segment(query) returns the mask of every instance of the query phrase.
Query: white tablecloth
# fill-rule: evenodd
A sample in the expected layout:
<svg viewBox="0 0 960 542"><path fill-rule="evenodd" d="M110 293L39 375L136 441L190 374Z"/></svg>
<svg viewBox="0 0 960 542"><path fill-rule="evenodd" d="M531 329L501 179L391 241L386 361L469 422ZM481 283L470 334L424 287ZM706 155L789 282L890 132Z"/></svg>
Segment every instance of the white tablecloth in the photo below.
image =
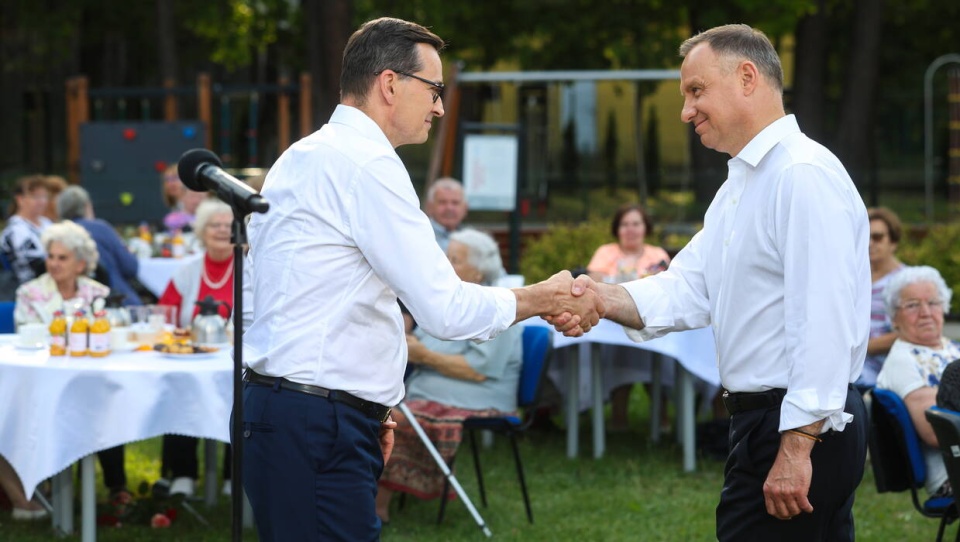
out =
<svg viewBox="0 0 960 542"><path fill-rule="evenodd" d="M139 259L139 268L137 278L148 290L159 298L163 293L176 270L191 260L202 256L202 254L196 254L177 259L173 258L143 258Z"/></svg>
<svg viewBox="0 0 960 542"><path fill-rule="evenodd" d="M565 409L567 424L567 451L569 458L578 456L579 424L580 365L590 364L592 379L592 416L594 451L595 459L603 456L605 449L605 432L603 414L603 404L599 349L593 346L604 344L627 346L655 352L675 359L678 363L678 374L680 399L678 407L681 420L680 435L683 446L685 471L695 471L695 443L694 426L696 411L693 402L694 389L693 374L713 386L719 386L720 382L714 337L711 329L707 328L671 333L657 339L637 343L628 338L621 325L603 319L590 332L574 339L555 332L553 348L577 345L577 356L569 356L570 360L579 363L570 363L566 370L568 388ZM654 427L654 439L659 437L659 413L655 410L651 416ZM530 318L523 325L547 325L542 319ZM659 400L653 400L651 406L656 410L659 405ZM659 399L659 387L655 386L655 399Z"/></svg>
<svg viewBox="0 0 960 542"><path fill-rule="evenodd" d="M61 471L83 457L117 445L171 433L229 442L229 418L232 406L232 359L226 349L204 359L168 359L155 352L114 353L104 358L50 357L46 351L22 351L11 346L13 335L1 335L0 340L0 413L0 452L11 464L20 477L27 494L31 495L39 482Z"/></svg>

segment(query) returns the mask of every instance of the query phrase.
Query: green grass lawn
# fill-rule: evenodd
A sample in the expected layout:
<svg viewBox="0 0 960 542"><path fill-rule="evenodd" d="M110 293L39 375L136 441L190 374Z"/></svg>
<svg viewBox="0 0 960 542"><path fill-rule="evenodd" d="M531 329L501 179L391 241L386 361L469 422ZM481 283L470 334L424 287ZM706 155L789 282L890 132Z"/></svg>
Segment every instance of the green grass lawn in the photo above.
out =
<svg viewBox="0 0 960 542"><path fill-rule="evenodd" d="M651 445L643 422L634 417L634 432L609 434L607 454L602 460L589 459L590 445L589 417L582 417L581 459L570 460L565 457L565 435L561 432L532 432L522 441L522 451L536 524L527 523L508 442L498 437L492 448L482 452L489 508L481 507L469 452L465 447L458 459L458 478L477 506L498 541L547 541L566 540L589 541L682 541L713 540L714 512L722 481L722 462L699 458L697 473L682 473L682 450L671 436L658 445ZM913 510L908 493L877 494L869 467L858 493L855 509L858 540L871 541L933 540L939 522L921 516ZM427 541L477 541L484 537L460 501L450 502L443 525L436 525L438 502L409 498L401 511L395 498L390 525L385 527L381 538L386 542ZM98 541L230 541L230 501L224 498L211 510L199 502L194 505L212 524L207 528L183 513L168 530L135 525L98 529ZM154 482L159 474L159 438L128 445L126 466L131 487L145 480ZM56 540L48 521L32 524L13 523L8 513L0 514L0 541ZM636 391L633 412L645 412L643 391ZM953 539L957 526L949 526L945 539ZM249 530L243 540L257 540L256 534Z"/></svg>

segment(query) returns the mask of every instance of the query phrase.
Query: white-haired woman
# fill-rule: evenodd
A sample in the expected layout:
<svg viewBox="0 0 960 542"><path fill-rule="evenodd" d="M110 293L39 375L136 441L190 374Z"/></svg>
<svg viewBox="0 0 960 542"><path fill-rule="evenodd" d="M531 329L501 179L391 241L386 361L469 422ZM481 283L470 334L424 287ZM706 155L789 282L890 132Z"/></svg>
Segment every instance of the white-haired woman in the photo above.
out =
<svg viewBox="0 0 960 542"><path fill-rule="evenodd" d="M407 336L408 360L416 369L407 380L406 403L445 460L449 462L462 440L462 421L468 417L492 416L515 412L516 408L516 393L520 375L522 327L512 326L492 340L479 344L469 340L447 341L436 339L418 330ZM442 495L443 476L433 459L422 445L412 427L401 414L394 411L394 419L398 424L395 433L395 447L380 479L377 498L377 513L382 521L389 521L389 505L394 493L400 491L422 498L432 498ZM489 235L470 229L452 232L447 250L448 258L462 281L485 285L492 285L503 271L498 245Z"/></svg>
<svg viewBox="0 0 960 542"><path fill-rule="evenodd" d="M933 496L946 496L952 493L933 429L923 413L936 403L936 396L944 368L960 357L960 345L942 336L944 316L949 309L952 293L937 270L928 266L906 267L891 278L884 291L885 303L899 337L893 344L877 378L877 388L891 390L903 399L921 441L928 473L926 489Z"/></svg>
<svg viewBox="0 0 960 542"><path fill-rule="evenodd" d="M204 249L203 257L192 260L176 271L158 303L177 307L178 327L189 328L198 310L196 302L210 296L215 300L223 302L229 307L233 307L233 246L231 242L232 208L221 201L207 199L197 209L194 230L200 244ZM172 481L169 492L192 496L199 471L197 455L198 439L180 435L165 435L163 439L161 475ZM229 454L224 463L224 493L230 493L229 471L226 467L229 463ZM228 308L221 305L220 313L225 319L230 316Z"/></svg>
<svg viewBox="0 0 960 542"><path fill-rule="evenodd" d="M97 265L99 255L94 241L83 227L67 220L49 227L41 234L41 242L46 254L46 272L38 277L21 285L17 290L14 316L17 324L49 322L55 311L64 309L64 301L80 299L89 316L91 302L96 298L109 295L110 288L88 277ZM124 450L122 445L98 452L104 475L104 481L110 492L110 499L128 502L132 498L126 488L126 478L124 470Z"/></svg>
<svg viewBox="0 0 960 542"><path fill-rule="evenodd" d="M54 312L63 309L65 300L82 298L84 307L89 311L90 303L96 298L108 295L110 291L108 287L88 277L97 265L99 256L95 243L86 230L70 220L49 226L41 236L41 244L46 253L46 272L38 277L23 284L18 288L16 294L15 321L19 324L28 323L49 322Z"/></svg>

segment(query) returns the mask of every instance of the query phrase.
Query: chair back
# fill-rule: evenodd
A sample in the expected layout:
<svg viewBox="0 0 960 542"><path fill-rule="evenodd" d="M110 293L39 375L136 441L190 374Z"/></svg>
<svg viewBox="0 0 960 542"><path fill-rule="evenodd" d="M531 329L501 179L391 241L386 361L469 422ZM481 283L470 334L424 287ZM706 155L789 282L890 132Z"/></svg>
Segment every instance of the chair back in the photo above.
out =
<svg viewBox="0 0 960 542"><path fill-rule="evenodd" d="M901 398L892 391L876 388L871 391L873 399L871 403L871 424L869 447L878 492L897 492L922 486L926 479L926 467L918 435L905 405Z"/></svg>
<svg viewBox="0 0 960 542"><path fill-rule="evenodd" d="M925 411L925 417L931 424L938 441L940 450L952 487L960 487L960 412L950 410L935 406Z"/></svg>
<svg viewBox="0 0 960 542"><path fill-rule="evenodd" d="M537 404L539 399L541 384L546 377L548 362L552 344L553 332L550 328L536 325L530 325L523 328L522 343L522 365L517 397L518 407L527 408Z"/></svg>
<svg viewBox="0 0 960 542"><path fill-rule="evenodd" d="M0 333L5 333L7 334L15 332L14 314L15 302L11 301L2 301L0 304Z"/></svg>

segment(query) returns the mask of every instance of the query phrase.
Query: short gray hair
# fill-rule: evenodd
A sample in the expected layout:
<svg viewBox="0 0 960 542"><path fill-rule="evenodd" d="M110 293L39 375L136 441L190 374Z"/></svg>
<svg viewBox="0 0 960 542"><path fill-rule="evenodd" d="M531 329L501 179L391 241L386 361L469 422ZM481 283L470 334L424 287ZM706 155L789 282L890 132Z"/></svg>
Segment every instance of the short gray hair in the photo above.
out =
<svg viewBox="0 0 960 542"><path fill-rule="evenodd" d="M442 189L459 191L462 195L465 191L461 182L451 177L446 177L435 180L428 189L425 201L430 202L434 201L435 195L437 190Z"/></svg>
<svg viewBox="0 0 960 542"><path fill-rule="evenodd" d="M468 248L468 263L478 269L482 276L481 284L492 285L499 279L503 271L499 248L496 242L490 235L471 228L468 228L451 233L449 240L463 244Z"/></svg>
<svg viewBox="0 0 960 542"><path fill-rule="evenodd" d="M85 262L84 274L91 275L96 267L99 259L99 254L95 243L90 235L84 228L69 220L64 221L48 226L41 235L41 242L44 248L48 253L52 242L58 242L74 253L78 260Z"/></svg>
<svg viewBox="0 0 960 542"><path fill-rule="evenodd" d="M205 199L197 208L193 227L196 239L200 246L206 247L203 238L203 232L211 217L218 214L229 214L233 217L233 209L227 204L219 200L211 199Z"/></svg>
<svg viewBox="0 0 960 542"><path fill-rule="evenodd" d="M74 220L80 218L86 218L87 205L92 205L88 192L84 188L74 185L66 188L59 194L56 200L56 206L58 215L65 220Z"/></svg>
<svg viewBox="0 0 960 542"><path fill-rule="evenodd" d="M754 63L762 74L782 96L783 90L783 71L780 59L775 49L769 39L764 33L745 24L730 24L712 28L699 33L683 42L679 49L679 54L683 59L698 45L705 43L721 58L730 59L745 59Z"/></svg>
<svg viewBox="0 0 960 542"><path fill-rule="evenodd" d="M943 311L945 315L949 311L952 295L952 291L946 284L938 270L929 266L918 266L914 267L906 267L892 276L882 292L886 309L891 318L895 315L901 300L900 295L903 288L910 285L920 283L929 283L934 285L943 304Z"/></svg>

